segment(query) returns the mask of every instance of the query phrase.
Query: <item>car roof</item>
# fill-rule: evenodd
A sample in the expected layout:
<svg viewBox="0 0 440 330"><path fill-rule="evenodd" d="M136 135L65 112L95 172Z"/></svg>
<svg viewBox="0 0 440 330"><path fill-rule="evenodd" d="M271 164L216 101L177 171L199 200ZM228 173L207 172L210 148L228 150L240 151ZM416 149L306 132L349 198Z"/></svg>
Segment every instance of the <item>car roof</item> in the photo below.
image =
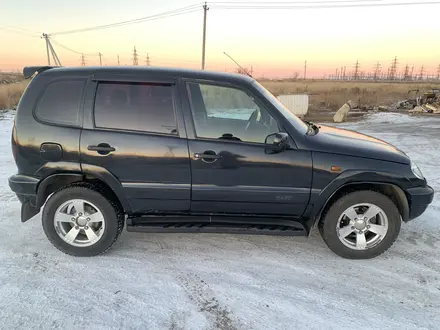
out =
<svg viewBox="0 0 440 330"><path fill-rule="evenodd" d="M191 78L207 80L221 80L241 82L241 83L245 82L249 83L254 81L253 78L243 74L233 73L226 73L207 70L202 70L164 67L142 66L103 66L75 67L38 66L33 66L23 68L23 75L26 77L31 77L36 71L40 74L61 75L93 75L100 74L104 75L109 74L136 75L169 76L174 77Z"/></svg>

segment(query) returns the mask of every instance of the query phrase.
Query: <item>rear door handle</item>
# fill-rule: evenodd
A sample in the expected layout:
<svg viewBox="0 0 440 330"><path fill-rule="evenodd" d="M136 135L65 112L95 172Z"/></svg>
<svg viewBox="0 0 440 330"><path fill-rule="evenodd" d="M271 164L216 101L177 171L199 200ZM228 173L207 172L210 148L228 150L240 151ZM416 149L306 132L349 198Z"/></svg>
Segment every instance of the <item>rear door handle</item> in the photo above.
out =
<svg viewBox="0 0 440 330"><path fill-rule="evenodd" d="M103 155L107 154L116 150L115 148L106 143L101 143L97 145L90 145L86 148L90 151L95 151L102 155Z"/></svg>

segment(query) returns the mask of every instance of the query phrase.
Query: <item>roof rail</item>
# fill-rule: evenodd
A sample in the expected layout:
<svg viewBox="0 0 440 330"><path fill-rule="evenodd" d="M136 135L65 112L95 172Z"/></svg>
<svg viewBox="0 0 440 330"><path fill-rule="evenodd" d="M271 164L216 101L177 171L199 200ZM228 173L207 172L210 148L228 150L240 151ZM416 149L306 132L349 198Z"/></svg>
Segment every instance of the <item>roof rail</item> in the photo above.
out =
<svg viewBox="0 0 440 330"><path fill-rule="evenodd" d="M35 72L39 73L47 70L50 69L58 67L59 66L28 66L23 68L23 75L26 79L29 78L35 74Z"/></svg>

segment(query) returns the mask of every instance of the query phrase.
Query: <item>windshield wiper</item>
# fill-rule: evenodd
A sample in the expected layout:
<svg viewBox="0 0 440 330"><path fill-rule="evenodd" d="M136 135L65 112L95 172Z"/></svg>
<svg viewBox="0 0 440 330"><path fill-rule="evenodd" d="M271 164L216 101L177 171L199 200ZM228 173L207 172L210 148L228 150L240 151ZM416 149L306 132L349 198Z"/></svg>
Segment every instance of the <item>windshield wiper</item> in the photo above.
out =
<svg viewBox="0 0 440 330"><path fill-rule="evenodd" d="M307 134L310 135L316 135L319 131L319 126L318 126L314 123L310 121L302 120L308 125L308 129Z"/></svg>

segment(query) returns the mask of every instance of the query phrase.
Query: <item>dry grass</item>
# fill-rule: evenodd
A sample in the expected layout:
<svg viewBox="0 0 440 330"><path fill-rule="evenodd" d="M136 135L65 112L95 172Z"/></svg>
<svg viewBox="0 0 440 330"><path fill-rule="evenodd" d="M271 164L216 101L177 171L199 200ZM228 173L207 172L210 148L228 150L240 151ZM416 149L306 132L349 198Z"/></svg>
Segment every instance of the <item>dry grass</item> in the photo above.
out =
<svg viewBox="0 0 440 330"><path fill-rule="evenodd" d="M309 93L310 97L309 101L312 108L318 108L322 107L336 110L348 100L352 100L366 106L390 105L395 102L408 98L408 90L413 89L419 89L422 96L425 91L434 88L440 88L440 82L436 83L426 83L378 82L362 82L311 80L298 80L296 81L260 81L261 84L276 95L298 93ZM413 92L410 96L414 96Z"/></svg>
<svg viewBox="0 0 440 330"><path fill-rule="evenodd" d="M25 89L27 85L28 81L22 81L18 83L4 84L0 84L0 109L11 109L18 104L19 100Z"/></svg>
<svg viewBox="0 0 440 330"><path fill-rule="evenodd" d="M420 89L420 96L426 91L433 88L440 88L440 83L421 83L359 82L337 81L309 80L285 81L259 81L275 95L283 94L302 93L308 93L310 96L310 104L312 109L327 108L336 110L348 100L352 100L362 105L374 106L381 105L390 105L395 102L408 98L408 90L413 89ZM20 81L22 82L7 84L0 84L0 109L10 109L17 105L20 98L27 85L28 81Z"/></svg>
<svg viewBox="0 0 440 330"><path fill-rule="evenodd" d="M0 81L18 82L24 79L23 75L21 73L7 72L0 72Z"/></svg>

